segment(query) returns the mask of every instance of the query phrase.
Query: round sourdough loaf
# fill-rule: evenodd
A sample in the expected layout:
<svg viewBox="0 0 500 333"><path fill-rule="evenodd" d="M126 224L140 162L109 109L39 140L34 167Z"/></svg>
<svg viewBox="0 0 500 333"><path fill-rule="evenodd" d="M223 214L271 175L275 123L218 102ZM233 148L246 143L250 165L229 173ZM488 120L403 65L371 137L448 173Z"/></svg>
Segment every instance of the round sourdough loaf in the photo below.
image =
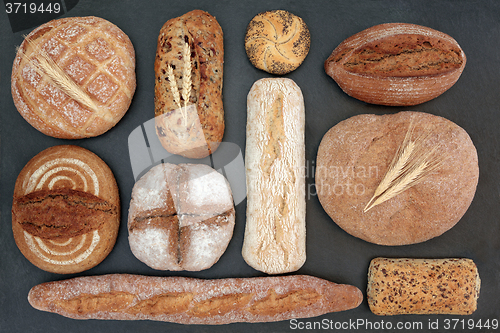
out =
<svg viewBox="0 0 500 333"><path fill-rule="evenodd" d="M245 39L245 47L247 55L251 63L257 68L273 74L284 75L294 70L301 65L309 52L310 44L310 33L308 28L303 19L291 13L284 10L273 10L260 13L253 18L247 27Z"/></svg>
<svg viewBox="0 0 500 333"><path fill-rule="evenodd" d="M25 257L37 267L50 272L65 274L81 272L97 265L109 254L115 243L120 222L119 197L118 188L111 170L100 158L93 153L81 147L69 145L62 145L49 148L39 153L27 163L20 173L16 181L13 198L12 217L13 234L17 245Z"/></svg>
<svg viewBox="0 0 500 333"><path fill-rule="evenodd" d="M51 21L42 25L31 32L25 39L19 48L13 64L11 86L14 103L22 117L44 134L58 138L73 139L97 136L107 131L120 120L128 109L136 88L135 67L135 52L131 42L125 33L112 23L97 17L71 17Z"/></svg>
<svg viewBox="0 0 500 333"><path fill-rule="evenodd" d="M359 115L340 122L326 133L319 146L315 176L315 181L319 200L328 215L343 229L350 234L370 242L383 245L401 245L422 242L440 235L454 226L464 214L473 200L478 180L478 160L476 150L467 132L454 123L441 117L419 112L402 112L391 115ZM398 161L393 168L389 168L393 160Z"/></svg>
<svg viewBox="0 0 500 333"><path fill-rule="evenodd" d="M231 191L228 183L222 175L207 165L199 164L182 164L176 165L165 163L154 167L138 180L133 189L128 218L129 242L132 252L138 259L154 269L176 271L180 270L197 271L210 268L223 254L232 236L234 225L235 213Z"/></svg>

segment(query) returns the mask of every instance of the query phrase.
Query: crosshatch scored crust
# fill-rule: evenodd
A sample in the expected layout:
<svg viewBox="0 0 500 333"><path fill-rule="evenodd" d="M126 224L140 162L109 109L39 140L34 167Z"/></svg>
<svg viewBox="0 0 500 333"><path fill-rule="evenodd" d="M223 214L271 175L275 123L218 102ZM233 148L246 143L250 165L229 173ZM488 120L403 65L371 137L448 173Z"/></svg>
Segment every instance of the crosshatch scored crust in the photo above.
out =
<svg viewBox="0 0 500 333"><path fill-rule="evenodd" d="M178 277L153 277L123 274L81 277L68 280L45 283L34 287L29 291L28 300L33 307L40 310L54 312L67 317L79 319L152 320L189 324L213 325L240 322L271 322L299 318L315 317L330 312L343 311L355 308L362 302L363 296L360 290L354 286L334 283L315 277L302 275L252 278L231 278L212 280L206 280Z"/></svg>
<svg viewBox="0 0 500 333"><path fill-rule="evenodd" d="M25 257L37 267L50 272L65 274L81 272L98 264L107 256L113 247L117 236L120 218L120 207L117 184L111 171L101 159L86 149L75 146L63 145L49 148L41 152L28 162L17 178L13 197L12 218L13 233L17 245Z"/></svg>
<svg viewBox="0 0 500 333"><path fill-rule="evenodd" d="M19 48L12 70L12 95L16 106L21 115L33 126L45 134L59 138L73 139L97 136L107 131L120 120L128 109L136 88L135 71L135 52L129 39L118 27L103 19L95 17L70 17L51 21L32 31L25 39ZM62 81L57 79L62 70L74 83L70 88L62 86ZM76 93L93 103L94 107L67 93L69 88ZM52 67L54 75L49 75L47 69Z"/></svg>
<svg viewBox="0 0 500 333"><path fill-rule="evenodd" d="M378 116L365 114L353 117L339 123L330 129L323 138L318 149L315 178L315 182L320 203L333 221L350 234L370 242L382 245L401 245L418 243L439 236L454 226L466 212L474 197L479 175L477 152L469 136L464 129L444 118L420 112L399 112L401 113ZM417 138L425 133L431 133L422 144L423 152L435 149L434 156L445 156L440 166L428 174L418 183L386 201L365 211L369 203L405 137L412 120L415 124L412 137Z"/></svg>
<svg viewBox="0 0 500 333"><path fill-rule="evenodd" d="M224 51L223 44L223 32L215 17L201 10L194 10L181 16L167 21L160 30L154 67L155 73L155 122L157 135L162 145L168 152L191 158L203 158L214 152L218 148L224 133L224 114L222 98Z"/></svg>

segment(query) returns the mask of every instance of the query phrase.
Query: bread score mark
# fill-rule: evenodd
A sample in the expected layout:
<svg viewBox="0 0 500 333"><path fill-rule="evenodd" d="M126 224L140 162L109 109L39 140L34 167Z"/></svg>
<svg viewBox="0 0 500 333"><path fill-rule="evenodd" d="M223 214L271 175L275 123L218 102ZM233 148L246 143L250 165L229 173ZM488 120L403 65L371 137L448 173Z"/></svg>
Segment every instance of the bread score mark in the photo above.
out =
<svg viewBox="0 0 500 333"><path fill-rule="evenodd" d="M374 194L365 207L363 211L367 212L374 207L394 197L419 183L424 180L426 176L440 167L446 158L446 155L436 153L439 146L435 146L430 149L424 144L429 138L431 134L430 128L424 127L424 133L412 140L412 136L414 129L413 119L411 119L409 126L402 143L396 152L384 176L378 186L375 190Z"/></svg>

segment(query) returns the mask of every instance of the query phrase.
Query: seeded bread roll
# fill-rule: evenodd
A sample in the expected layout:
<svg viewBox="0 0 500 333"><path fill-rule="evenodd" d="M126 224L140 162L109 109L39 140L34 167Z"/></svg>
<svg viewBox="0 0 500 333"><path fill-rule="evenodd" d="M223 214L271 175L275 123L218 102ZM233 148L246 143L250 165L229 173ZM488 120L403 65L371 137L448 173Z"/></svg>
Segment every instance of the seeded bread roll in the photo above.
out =
<svg viewBox="0 0 500 333"><path fill-rule="evenodd" d="M273 74L284 75L294 70L300 66L308 54L310 46L310 33L308 28L303 19L291 13L284 10L273 10L264 12L257 15L251 20L247 28L245 38L245 47L247 55L251 63L257 68Z"/></svg>
<svg viewBox="0 0 500 333"><path fill-rule="evenodd" d="M206 12L199 10L194 10L181 16L167 21L160 30L154 67L155 75L155 116L156 132L163 147L170 153L177 154L190 158L203 158L214 152L222 140L225 124L222 97L224 53L223 42L223 32L215 17Z"/></svg>
<svg viewBox="0 0 500 333"><path fill-rule="evenodd" d="M135 52L132 44L127 35L115 25L101 18L89 16L64 18L48 22L35 29L28 35L20 46L13 64L11 86L14 103L22 117L38 130L47 135L67 139L76 139L97 136L112 128L124 115L128 109L136 88L135 65Z"/></svg>
<svg viewBox="0 0 500 333"><path fill-rule="evenodd" d="M49 148L38 154L27 163L17 178L13 197L12 218L13 233L17 245L25 257L36 266L47 271L62 274L77 273L91 268L97 265L109 254L115 243L120 221L119 197L118 188L111 170L101 159L91 152L78 146L63 145Z"/></svg>
<svg viewBox="0 0 500 333"><path fill-rule="evenodd" d="M28 300L33 307L39 310L53 312L70 318L79 319L150 320L173 322L184 324L198 324L211 325L241 322L269 322L318 316L330 312L343 311L357 307L361 302L363 297L361 291L354 286L337 284L321 279L305 275L290 276L207 280L179 277L157 277L120 274L111 275L80 277L68 280L44 283L34 287L29 291Z"/></svg>
<svg viewBox="0 0 500 333"><path fill-rule="evenodd" d="M404 258L400 259L376 258L371 261L368 274L367 298L369 306L372 312L378 315L421 314L437 314L466 315L471 314L476 310L480 289L480 280L477 268L473 261L469 259L410 259Z"/></svg>
<svg viewBox="0 0 500 333"><path fill-rule="evenodd" d="M182 270L197 271L210 268L223 254L232 236L234 226L235 214L231 191L228 183L222 175L206 165L188 164L173 165L165 163L153 167L134 185L128 218L129 244L134 255L141 261L154 269L178 271Z"/></svg>
<svg viewBox="0 0 500 333"><path fill-rule="evenodd" d="M298 270L306 260L306 229L305 176L304 172L305 158L305 109L301 90L292 80L283 78L269 78L256 81L248 94L247 105L246 153L245 158L247 193L247 216L242 254L246 262L255 269L271 274L278 274Z"/></svg>

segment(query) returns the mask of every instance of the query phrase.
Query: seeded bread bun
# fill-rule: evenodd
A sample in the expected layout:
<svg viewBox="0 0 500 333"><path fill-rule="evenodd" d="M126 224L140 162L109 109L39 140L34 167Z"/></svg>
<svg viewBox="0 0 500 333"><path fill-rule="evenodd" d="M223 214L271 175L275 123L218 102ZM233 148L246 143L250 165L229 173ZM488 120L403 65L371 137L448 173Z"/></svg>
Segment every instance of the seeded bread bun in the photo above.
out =
<svg viewBox="0 0 500 333"><path fill-rule="evenodd" d="M284 75L294 70L302 64L309 51L310 45L310 35L309 30L303 19L291 13L284 10L273 10L264 12L257 15L251 20L246 30L245 43L245 47L247 55L251 63L257 68L273 74Z"/></svg>
<svg viewBox="0 0 500 333"><path fill-rule="evenodd" d="M210 268L223 254L232 236L235 214L231 191L228 183L222 175L207 165L187 164L174 165L165 163L153 167L134 185L128 219L129 241L132 252L138 259L154 269L175 271L182 270L197 271Z"/></svg>
<svg viewBox="0 0 500 333"><path fill-rule="evenodd" d="M125 33L112 23L97 17L72 17L50 21L31 31L20 46L13 64L11 86L13 100L20 114L33 126L44 134L57 138L74 139L97 136L112 128L124 115L128 109L136 88L135 67L135 52L131 42Z"/></svg>
<svg viewBox="0 0 500 333"><path fill-rule="evenodd" d="M82 272L97 265L109 254L115 243L120 221L120 208L118 188L111 170L98 156L83 148L75 146L65 145L48 148L30 160L20 173L16 181L13 198L12 217L13 234L17 245L25 257L36 266L46 271L63 274Z"/></svg>
<svg viewBox="0 0 500 333"><path fill-rule="evenodd" d="M329 130L322 139L318 150L315 180L319 200L328 215L343 229L350 234L370 242L383 245L402 245L422 242L440 235L454 226L466 212L473 199L478 181L479 170L477 152L467 132L456 124L444 118L421 112L399 112L401 113L378 116L365 114L353 117L339 123ZM402 164L390 170L390 165L405 141L406 136L414 146L412 150L421 160L409 158L412 164L422 166L425 159L431 167L435 162L435 168L423 168L417 183L406 185L394 170L411 170ZM382 181L389 172L398 182L385 183L391 186L384 188ZM383 193L377 193L377 189L384 189ZM410 171L404 174L410 177ZM387 194L396 194L389 198Z"/></svg>

